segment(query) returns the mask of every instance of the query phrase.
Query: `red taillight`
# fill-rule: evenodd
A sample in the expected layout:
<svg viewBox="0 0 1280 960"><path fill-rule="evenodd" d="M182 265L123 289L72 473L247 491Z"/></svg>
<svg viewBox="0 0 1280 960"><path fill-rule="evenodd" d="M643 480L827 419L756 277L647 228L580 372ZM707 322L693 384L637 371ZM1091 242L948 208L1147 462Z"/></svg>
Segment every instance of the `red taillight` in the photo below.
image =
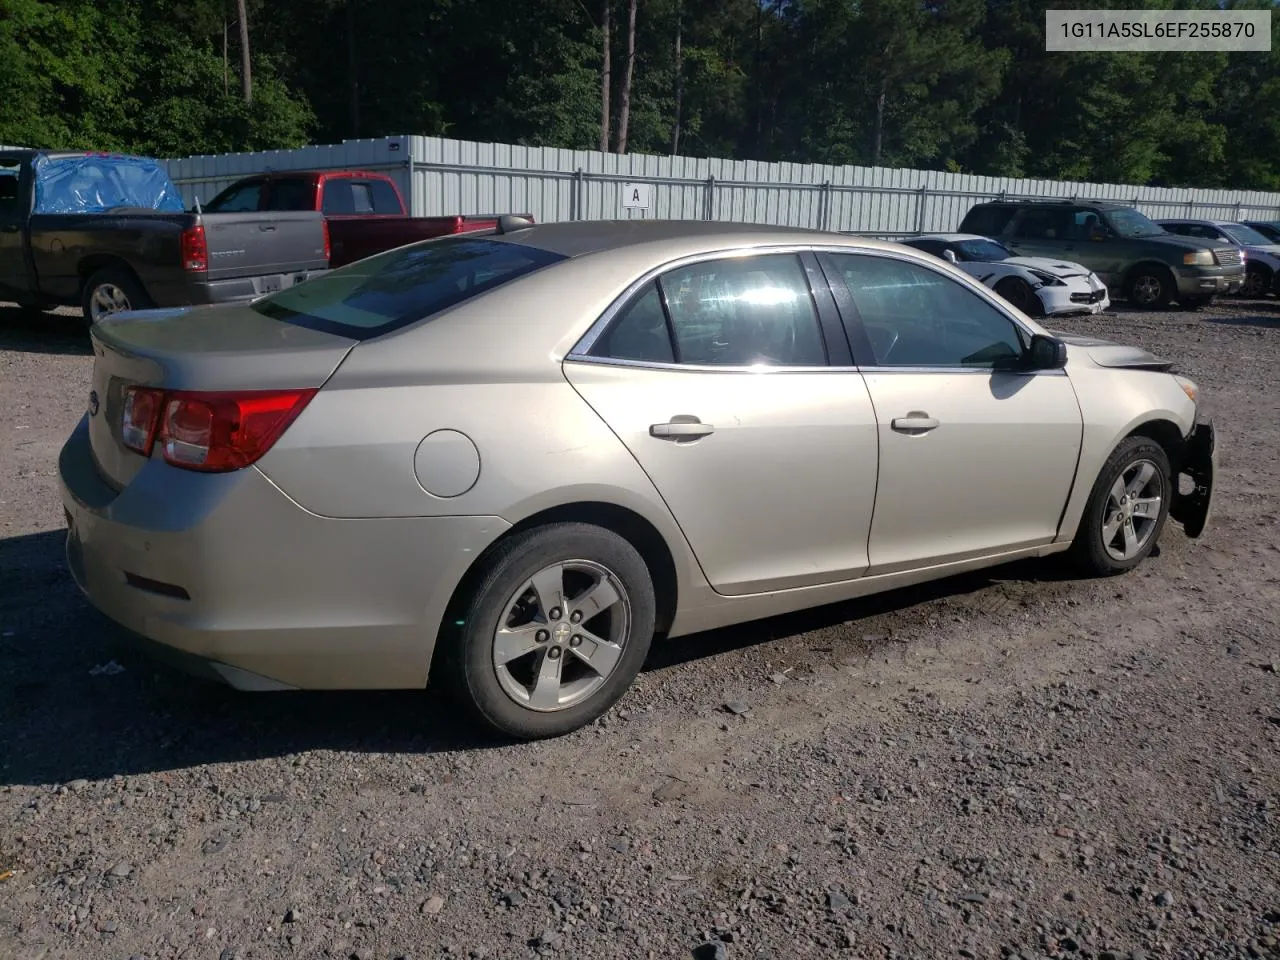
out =
<svg viewBox="0 0 1280 960"><path fill-rule="evenodd" d="M122 442L127 448L149 456L154 440L163 404L163 391L148 388L132 387L126 393L122 416Z"/></svg>
<svg viewBox="0 0 1280 960"><path fill-rule="evenodd" d="M203 224L197 224L184 230L180 237L181 259L184 270L194 272L208 271L208 250L205 230Z"/></svg>
<svg viewBox="0 0 1280 960"><path fill-rule="evenodd" d="M181 391L166 392L133 386L126 395L123 431L126 446L148 457L158 442L163 459L173 466L207 472L233 471L252 464L266 453L315 394L317 390L251 391L210 393ZM151 418L144 433L140 415L148 413ZM134 410L135 431L130 435L130 410ZM145 442L136 445L127 438L145 436Z"/></svg>
<svg viewBox="0 0 1280 960"><path fill-rule="evenodd" d="M322 221L323 243L323 255L325 260L328 261L331 259L331 241L328 221L326 219Z"/></svg>

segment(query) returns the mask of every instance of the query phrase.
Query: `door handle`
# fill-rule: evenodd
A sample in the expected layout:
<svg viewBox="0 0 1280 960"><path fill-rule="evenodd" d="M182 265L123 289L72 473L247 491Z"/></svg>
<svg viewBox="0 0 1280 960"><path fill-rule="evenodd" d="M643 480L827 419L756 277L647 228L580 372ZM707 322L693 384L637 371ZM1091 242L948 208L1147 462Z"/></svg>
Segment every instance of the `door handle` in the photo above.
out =
<svg viewBox="0 0 1280 960"><path fill-rule="evenodd" d="M714 426L702 423L695 417L682 415L674 417L666 423L659 423L650 425L649 430L650 435L656 438L678 441L698 439L714 432Z"/></svg>
<svg viewBox="0 0 1280 960"><path fill-rule="evenodd" d="M0 227L0 231L8 233L17 233L19 229L19 224L2 224Z"/></svg>
<svg viewBox="0 0 1280 960"><path fill-rule="evenodd" d="M260 232L274 232L277 228L273 225L267 224L258 225Z"/></svg>
<svg viewBox="0 0 1280 960"><path fill-rule="evenodd" d="M891 428L896 431L913 434L922 434L933 430L940 426L940 421L921 411L911 411L907 416L893 419L891 423Z"/></svg>

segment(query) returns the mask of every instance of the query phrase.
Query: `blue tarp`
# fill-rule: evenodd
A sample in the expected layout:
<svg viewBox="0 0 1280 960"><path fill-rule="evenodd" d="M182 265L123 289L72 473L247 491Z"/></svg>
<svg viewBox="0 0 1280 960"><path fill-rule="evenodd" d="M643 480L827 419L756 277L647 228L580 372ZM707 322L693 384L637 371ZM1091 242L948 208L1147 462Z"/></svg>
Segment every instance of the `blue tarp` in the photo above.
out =
<svg viewBox="0 0 1280 960"><path fill-rule="evenodd" d="M95 154L65 157L50 157L41 153L34 161L35 191L34 213L101 213L116 207L132 207L168 212L183 212L185 208L182 198L161 164L153 159L120 155Z"/></svg>

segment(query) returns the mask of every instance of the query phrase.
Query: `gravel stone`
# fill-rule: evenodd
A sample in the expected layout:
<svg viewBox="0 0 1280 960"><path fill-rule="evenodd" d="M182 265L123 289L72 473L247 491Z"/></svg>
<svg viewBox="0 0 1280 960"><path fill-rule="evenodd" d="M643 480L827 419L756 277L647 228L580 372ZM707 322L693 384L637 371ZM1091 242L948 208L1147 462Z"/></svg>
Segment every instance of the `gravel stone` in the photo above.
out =
<svg viewBox="0 0 1280 960"><path fill-rule="evenodd" d="M122 641L124 633L87 604L67 572L58 452L85 412L94 358L85 330L74 318L0 308L0 884L0 943L16 957L366 960L547 957L944 958L1031 960L1272 960L1280 930L1280 800L1275 763L1280 592L1280 298L1220 301L1196 311L1136 311L1119 304L1102 317L1053 318L1050 328L1129 343L1172 360L1201 387L1202 412L1215 418L1222 437L1213 523L1197 542L1167 522L1156 555L1122 577L1076 578L1052 558L1029 560L781 619L653 644L652 663L606 721L557 740L499 744L480 734L434 689L412 694L306 692L297 701L250 698L178 673ZM275 549L244 533L246 556Z"/></svg>

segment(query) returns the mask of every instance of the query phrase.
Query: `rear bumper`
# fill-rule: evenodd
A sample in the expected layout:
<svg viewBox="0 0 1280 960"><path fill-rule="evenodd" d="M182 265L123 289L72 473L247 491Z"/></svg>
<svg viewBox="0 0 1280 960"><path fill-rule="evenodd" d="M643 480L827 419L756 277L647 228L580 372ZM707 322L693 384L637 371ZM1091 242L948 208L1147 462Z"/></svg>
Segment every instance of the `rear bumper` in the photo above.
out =
<svg viewBox="0 0 1280 960"><path fill-rule="evenodd" d="M290 287L327 272L324 268L219 280L203 280L187 283L153 285L148 291L160 307L199 305L247 301Z"/></svg>
<svg viewBox="0 0 1280 960"><path fill-rule="evenodd" d="M1192 489L1184 494L1180 489L1175 494L1170 509L1170 517L1182 525L1188 537L1198 538L1207 527L1211 515L1218 459L1218 442L1212 421L1207 420L1196 423L1187 439L1179 472L1189 476L1193 484Z"/></svg>
<svg viewBox="0 0 1280 960"><path fill-rule="evenodd" d="M510 526L491 517L333 520L304 511L254 467L228 474L197 474L172 468L157 459L147 463L126 489L118 493L104 482L94 463L84 420L64 445L59 462L62 497L68 520L67 561L77 584L95 607L128 630L165 647L185 663L243 690L422 688L425 684L438 627L454 588L478 553Z"/></svg>

